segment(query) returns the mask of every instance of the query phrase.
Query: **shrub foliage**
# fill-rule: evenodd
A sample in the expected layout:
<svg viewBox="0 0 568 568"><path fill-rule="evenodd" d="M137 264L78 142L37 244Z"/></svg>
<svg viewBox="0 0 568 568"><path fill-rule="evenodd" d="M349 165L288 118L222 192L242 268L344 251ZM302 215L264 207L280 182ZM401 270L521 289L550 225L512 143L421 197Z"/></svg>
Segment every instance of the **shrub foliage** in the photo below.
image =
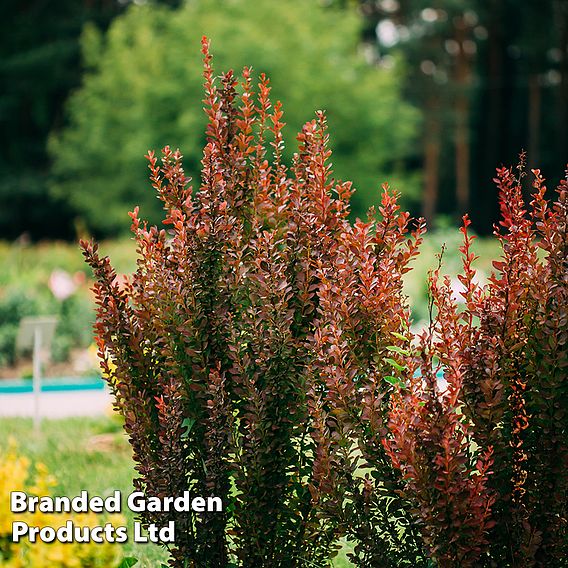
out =
<svg viewBox="0 0 568 568"><path fill-rule="evenodd" d="M187 489L196 495L219 494L226 501L224 514L196 515L146 514L145 523L176 520L176 547L172 551L173 565L226 566L230 562L245 566L288 566L327 565L336 532L336 518L319 516L316 496L329 468L318 440L327 427L320 409L334 350L327 355L327 365L320 357L328 327L327 296L340 297L338 274L348 268L360 289L358 300L343 297L342 315L356 305L362 322L350 331L355 342L357 327L366 334L365 342L382 341L371 323L376 282L358 282L357 268L374 271L371 248L383 245L387 261L403 243L407 217L397 215L393 199L385 192L385 203L392 216L381 225L382 245L372 233L372 221L351 226L347 220L351 183L334 183L330 178L328 139L324 114L305 125L298 137L299 149L290 172L283 164L282 115L280 104L270 105L268 81L263 76L254 94L250 70L245 68L240 86L230 71L214 81L206 42L204 43L206 103L209 120L200 189L192 195L179 155L166 146L160 163L153 153L148 154L152 183L164 205L168 230L145 226L136 210L130 215L139 253L138 269L126 287L120 287L108 259L99 257L96 245L84 242L85 254L97 277L98 320L96 326L100 355L130 436L139 475L136 485L150 495L176 495ZM378 398L378 375L374 370L364 382ZM400 325L395 316L388 330ZM312 428L311 410L319 427ZM336 274L329 269L341 261Z"/></svg>
<svg viewBox="0 0 568 568"><path fill-rule="evenodd" d="M69 519L77 526L94 528L101 525L101 517L94 513L77 513L57 515L56 521L53 514L38 511L15 514L11 512L10 495L12 491L22 491L40 497L52 494L56 481L43 463L36 463L33 468L29 459L19 454L16 446L13 440L8 440L8 448L0 453L0 565L5 568L43 568L110 567L117 566L120 561L120 549L117 545L109 543L83 542L45 542L40 539L32 543L25 538L17 543L13 542L13 522L22 521L33 527L51 527L57 529L64 526ZM124 525L126 521L120 514L108 515L107 520L115 526Z"/></svg>
<svg viewBox="0 0 568 568"><path fill-rule="evenodd" d="M130 438L139 475L134 484L150 496L178 495L187 490L194 496L221 495L225 505L223 513L146 512L141 519L146 523L176 522L176 543L171 549L171 566L301 567L329 565L339 535L355 542L352 560L357 566L561 566L566 557L566 339L567 335L566 182L561 183L557 203L547 206L543 178L535 171L535 196L528 216L521 197L521 180L508 170L499 170L503 220L503 257L486 287L476 285L467 217L463 229L463 306L456 298L449 279L441 279L438 269L431 277L431 326L414 339L401 279L418 251L425 225L399 210L397 196L384 185L380 210L352 224L348 219L352 184L332 180L325 116L320 112L302 128L291 169L283 163L282 105L270 103L268 81L263 75L255 88L249 68L239 83L231 71L215 79L207 41L203 40L207 142L203 155L201 186L193 193L183 168L181 152L165 147L160 158L148 153L151 182L165 209L164 228L150 226L132 211L132 228L138 247L138 269L126 283L118 280L108 258L99 256L97 244L83 241L84 254L95 272L98 312L96 327L100 358Z"/></svg>
<svg viewBox="0 0 568 568"><path fill-rule="evenodd" d="M523 163L517 176L512 169L501 168L495 181L500 189L501 223L495 234L502 244L502 258L494 262L495 272L484 287L476 283L469 220L464 217L463 271L459 278L463 286L463 310L459 306L449 278L440 280L437 270L431 280L432 305L438 311L430 327L420 339L417 361L420 371L409 378L409 388L399 390L393 400L390 422L392 437L386 444L394 463L406 480L404 492L415 504L428 554L437 560L440 566L484 566L539 567L568 565L567 499L568 481L567 383L568 355L568 183L562 180L552 207L544 199L546 188L540 172L534 169L534 191L528 212L522 196ZM447 386L442 386L435 376L436 369L442 372Z"/></svg>

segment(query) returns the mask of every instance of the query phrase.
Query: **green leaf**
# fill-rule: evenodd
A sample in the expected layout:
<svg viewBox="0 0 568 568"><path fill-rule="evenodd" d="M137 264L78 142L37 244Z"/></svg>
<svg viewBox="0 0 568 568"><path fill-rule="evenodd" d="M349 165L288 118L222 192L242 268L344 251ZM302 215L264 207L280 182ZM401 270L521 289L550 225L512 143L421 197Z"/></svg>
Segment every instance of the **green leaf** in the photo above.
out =
<svg viewBox="0 0 568 568"><path fill-rule="evenodd" d="M397 346L388 346L385 348L389 351L394 352L400 354L404 356L409 356L410 352Z"/></svg>
<svg viewBox="0 0 568 568"><path fill-rule="evenodd" d="M124 557L120 563L117 568L129 568L134 565L138 563L138 559L134 557Z"/></svg>
<svg viewBox="0 0 568 568"><path fill-rule="evenodd" d="M396 338L401 340L402 341L409 342L410 340L411 339L399 333L395 332L391 332L391 336L392 335Z"/></svg>
<svg viewBox="0 0 568 568"><path fill-rule="evenodd" d="M181 439L183 440L187 440L192 429L196 422L196 419L190 418L185 418L182 423L182 428L185 428L185 430L182 434Z"/></svg>
<svg viewBox="0 0 568 568"><path fill-rule="evenodd" d="M405 382L400 379L396 377L392 376L386 376L385 375L384 380L390 384L396 387L403 388L405 387Z"/></svg>
<svg viewBox="0 0 568 568"><path fill-rule="evenodd" d="M406 370L404 366L399 364L398 362L391 358L385 358L384 360L390 365L396 369L400 371Z"/></svg>

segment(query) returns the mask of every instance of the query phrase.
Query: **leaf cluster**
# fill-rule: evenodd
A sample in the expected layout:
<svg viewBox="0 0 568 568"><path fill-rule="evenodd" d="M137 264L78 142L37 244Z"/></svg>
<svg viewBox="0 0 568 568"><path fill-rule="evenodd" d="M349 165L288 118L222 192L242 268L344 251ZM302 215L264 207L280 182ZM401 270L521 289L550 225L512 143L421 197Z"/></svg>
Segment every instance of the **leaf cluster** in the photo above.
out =
<svg viewBox="0 0 568 568"><path fill-rule="evenodd" d="M205 110L208 118L200 187L193 192L179 152L165 146L160 159L149 151L150 179L165 212L161 229L142 220L137 207L130 215L138 252L138 268L131 278L122 281L94 242L81 243L96 277L97 341L103 368L132 444L138 475L134 485L149 496L220 496L226 506L221 513L145 512L140 517L145 524L176 521L176 540L171 549L171 566L328 567L340 536L355 543L350 559L359 567L440 566L449 567L566 565L567 416L566 405L567 273L567 185L562 181L553 206L546 201L544 179L535 170L535 192L528 213L522 200L521 176L508 169L498 170L503 232L497 231L504 253L486 287L477 284L468 217L463 218L462 306L440 268L431 275L430 326L415 338L401 281L418 252L425 226L400 210L397 195L384 186L379 211L370 210L366 221L349 221L352 184L333 180L326 119L322 111L302 127L291 169L285 165L281 103L271 104L269 79L262 75L256 85L249 67L238 81L232 71L215 78L207 39L203 39Z"/></svg>
<svg viewBox="0 0 568 568"><path fill-rule="evenodd" d="M473 266L472 237L468 234L469 218L464 217L463 233L460 308L449 277L440 281L439 269L431 276L431 305L436 314L420 340L409 390L400 390L393 402L389 426L393 436L386 444L394 463L406 480L404 493L415 503L428 553L443 566L566 566L567 553L568 425L567 401L568 275L568 185L563 179L552 204L545 199L546 185L539 170L533 170L533 194L528 208L522 195L523 161L517 171L501 167L495 180L500 191L501 222L494 232L502 245L502 258L494 263L495 271L485 286L478 284Z"/></svg>

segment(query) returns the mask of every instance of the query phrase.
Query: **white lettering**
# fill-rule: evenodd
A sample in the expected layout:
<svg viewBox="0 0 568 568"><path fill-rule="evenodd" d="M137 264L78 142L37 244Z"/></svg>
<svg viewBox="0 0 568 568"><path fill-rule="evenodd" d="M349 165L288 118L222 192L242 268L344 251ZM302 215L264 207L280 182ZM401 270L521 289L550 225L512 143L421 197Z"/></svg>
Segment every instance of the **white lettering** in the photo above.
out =
<svg viewBox="0 0 568 568"><path fill-rule="evenodd" d="M124 526L120 526L115 529L116 538L115 536L115 542L120 543L122 543L127 542L128 538L127 527Z"/></svg>
<svg viewBox="0 0 568 568"><path fill-rule="evenodd" d="M105 508L107 512L112 513L117 513L121 512L121 496L120 491L116 490L113 495L106 498L105 501Z"/></svg>
<svg viewBox="0 0 568 568"><path fill-rule="evenodd" d="M102 543L105 541L104 540L101 535L103 529L101 526L97 526L92 529L91 534L91 538L93 542L98 543Z"/></svg>
<svg viewBox="0 0 568 568"><path fill-rule="evenodd" d="M10 495L11 500L10 501L10 508L11 512L16 513L24 512L27 507L27 496L25 492L17 491L13 491Z"/></svg>
<svg viewBox="0 0 568 568"><path fill-rule="evenodd" d="M89 511L88 495L87 491L83 490L79 496L73 498L71 505L72 509L76 512L85 513Z"/></svg>
<svg viewBox="0 0 568 568"><path fill-rule="evenodd" d="M223 510L223 505L222 501L220 497L208 497L207 502L207 511L212 512L212 511L219 512Z"/></svg>
<svg viewBox="0 0 568 568"><path fill-rule="evenodd" d="M177 497L174 501L173 506L175 511L182 512L186 512L190 511L189 495L189 491L184 491L183 496Z"/></svg>
<svg viewBox="0 0 568 568"><path fill-rule="evenodd" d="M175 540L175 526L174 521L170 521L167 527L162 527L159 532L158 541L162 543L173 543Z"/></svg>
<svg viewBox="0 0 568 568"><path fill-rule="evenodd" d="M89 503L90 509L92 512L97 513L102 513L103 509L103 499L100 497L96 496L91 498Z"/></svg>
<svg viewBox="0 0 568 568"><path fill-rule="evenodd" d="M27 523L21 521L17 521L12 523L12 541L15 543L19 542L21 536L25 535L29 529Z"/></svg>
<svg viewBox="0 0 568 568"><path fill-rule="evenodd" d="M148 537L144 536L142 533L142 526L140 522L134 522L134 542L143 543L149 542L148 541Z"/></svg>
<svg viewBox="0 0 568 568"><path fill-rule="evenodd" d="M128 508L133 512L141 512L145 511L144 493L140 492L134 492L128 496Z"/></svg>
<svg viewBox="0 0 568 568"><path fill-rule="evenodd" d="M46 527L41 528L39 535L40 539L44 542L48 543L53 542L54 539L55 541L56 536L56 532L54 528L48 526Z"/></svg>
<svg viewBox="0 0 568 568"><path fill-rule="evenodd" d="M205 507L206 503L204 498L202 497L195 497L192 501L192 509L197 512L201 512L205 511Z"/></svg>

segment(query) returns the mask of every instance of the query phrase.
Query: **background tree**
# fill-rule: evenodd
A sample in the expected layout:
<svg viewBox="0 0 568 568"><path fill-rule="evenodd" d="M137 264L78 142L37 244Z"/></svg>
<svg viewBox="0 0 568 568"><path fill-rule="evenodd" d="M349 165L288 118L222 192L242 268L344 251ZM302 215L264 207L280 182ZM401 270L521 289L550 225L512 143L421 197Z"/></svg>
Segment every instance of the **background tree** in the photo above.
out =
<svg viewBox="0 0 568 568"><path fill-rule="evenodd" d="M530 165L537 162L555 183L562 178L568 150L566 132L568 122L568 2L561 0L514 2L510 0L439 0L435 2L428 0L360 0L359 6L366 19L364 37L366 42L377 47L379 57L385 62L395 53L402 53L409 69L405 90L407 99L420 108L423 116L422 149L415 164L423 169L422 212L431 222L438 212L458 216L470 209L474 226L479 232L490 232L497 215L497 199L491 183L496 165L514 162L522 149L527 150Z"/></svg>
<svg viewBox="0 0 568 568"><path fill-rule="evenodd" d="M2 88L0 95L0 137L3 150L0 156L0 227L3 238L15 238L25 230L34 237L49 235L59 237L71 237L71 212L67 206L49 195L47 188L49 173L49 161L46 149L47 136L51 130L61 125L63 104L70 90L77 87L81 80L81 64L79 38L84 24L88 21L94 22L102 29L106 28L111 19L122 10L121 4L112 0L47 2L33 0L28 2L10 2L3 6L3 15L0 21L0 81Z"/></svg>
<svg viewBox="0 0 568 568"><path fill-rule="evenodd" d="M125 15L116 19L105 37L90 26L85 32L83 45L88 71L82 89L71 98L69 106L70 127L53 139L55 193L81 212L91 229L109 234L122 227L125 213L133 203L141 202L142 211L155 221L159 208L153 196L144 190L144 164L140 157L148 147L162 146L167 142L185 149L187 173L195 175L205 117L199 108L186 103L201 95L201 71L195 48L204 32L212 38L220 68L238 68L251 63L255 73L266 72L272 78L273 98L287 100L286 157L289 161L296 146L292 136L317 108L325 108L333 133L331 145L335 152L334 168L338 178L353 177L358 191L353 203L358 214L378 197L377 188L386 177L405 188L405 196L412 197L412 182L403 172L404 161L409 152L418 117L415 111L399 97L400 71L372 67L357 51L361 29L361 19L352 11L322 8L318 3L295 0L279 3L262 0L254 3L237 1L222 5L214 0L187 3L177 10L148 6L132 6Z"/></svg>
<svg viewBox="0 0 568 568"><path fill-rule="evenodd" d="M91 28L85 30L86 54L92 75L104 75L106 79L87 78L86 86L69 113L76 134L64 136L66 149L56 150L55 185L61 190L50 195L47 190L53 171L45 146L50 130L56 139L66 122L62 110L69 93L79 86L84 69L80 55L79 37L88 22L104 33L112 19L126 10L130 1L108 0L52 4L33 1L8 5L0 26L0 79L4 88L0 97L0 127L4 151L0 161L0 231L11 240L25 232L33 237L72 237L76 203L84 215L87 192L76 188L90 185L99 196L99 179L88 164L99 158L102 139L143 152L142 132L158 147L166 141L161 131L176 131L184 143L192 136L187 129L203 126L176 105L196 90L196 74L183 66L198 68L183 55L201 31L209 32L226 54L222 63L237 67L248 61L275 76L276 98L294 90L287 118L292 132L309 116L306 110L324 106L329 110L338 175L350 178L344 171L353 164L360 191L354 199L354 209L360 213L363 203L377 202L376 185L386 177L401 187L406 197L421 202L420 211L432 222L439 213L459 217L469 202L475 230L488 234L497 216L497 201L491 182L496 165L514 162L520 150L527 149L529 165L538 163L554 183L562 177L568 146L568 0L514 2L509 0L331 0L302 3L297 0L248 7L241 1L226 6L209 0L191 1L176 14L179 24L162 23L175 15L155 6L180 7L182 0L156 0L146 3L144 18L127 15L128 29L145 20L141 30L127 34L130 40L98 38ZM421 145L407 144L413 121L399 111L398 101L386 112L390 99L399 100L397 91L385 86L388 69L402 60L406 69L403 94L422 114ZM142 181L143 167L138 161L138 182L124 183L133 163L104 178L105 187L122 187L128 203ZM163 128L138 125L149 120L142 110L150 108L157 121L165 117ZM115 135L123 126L136 135L127 141ZM113 109L105 109L102 99L95 103L100 91L113 102ZM85 127L77 117L105 115ZM384 68L377 74L366 69L357 51L374 67ZM122 52L120 61L108 62L116 48ZM143 93L144 103L130 104L129 99ZM400 186L402 169L414 173ZM75 144L85 147L84 156L76 156ZM111 225L106 211L94 215ZM140 34L152 45L141 48ZM144 53L149 67L133 50ZM393 151L386 159L384 147ZM131 70L137 68L134 85Z"/></svg>

